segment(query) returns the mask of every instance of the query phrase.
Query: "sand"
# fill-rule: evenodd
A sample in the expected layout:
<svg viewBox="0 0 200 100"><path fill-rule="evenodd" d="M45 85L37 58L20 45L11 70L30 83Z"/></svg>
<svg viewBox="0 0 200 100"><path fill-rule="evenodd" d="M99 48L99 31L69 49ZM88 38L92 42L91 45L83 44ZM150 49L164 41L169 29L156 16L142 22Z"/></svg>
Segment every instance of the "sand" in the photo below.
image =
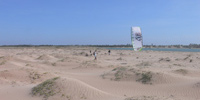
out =
<svg viewBox="0 0 200 100"><path fill-rule="evenodd" d="M111 50L110 56L107 49L90 47L0 47L0 100L200 100L200 53L188 52L175 52L153 51L146 51L136 52L129 50ZM97 50L97 60L94 60L94 56L89 52L92 51ZM38 90L33 93L34 88ZM56 77L56 81L52 79Z"/></svg>

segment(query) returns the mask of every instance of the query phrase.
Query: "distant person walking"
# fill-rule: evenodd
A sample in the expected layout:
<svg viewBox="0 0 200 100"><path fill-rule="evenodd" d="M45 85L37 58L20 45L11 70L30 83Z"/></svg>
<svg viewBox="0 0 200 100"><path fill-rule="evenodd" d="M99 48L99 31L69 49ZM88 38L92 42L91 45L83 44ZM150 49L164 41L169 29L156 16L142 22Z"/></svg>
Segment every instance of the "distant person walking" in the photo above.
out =
<svg viewBox="0 0 200 100"><path fill-rule="evenodd" d="M109 49L108 52L109 56L111 52Z"/></svg>
<svg viewBox="0 0 200 100"><path fill-rule="evenodd" d="M93 54L95 58L94 60L97 60L97 54L96 49Z"/></svg>
<svg viewBox="0 0 200 100"><path fill-rule="evenodd" d="M90 49L90 56L92 56L92 51Z"/></svg>

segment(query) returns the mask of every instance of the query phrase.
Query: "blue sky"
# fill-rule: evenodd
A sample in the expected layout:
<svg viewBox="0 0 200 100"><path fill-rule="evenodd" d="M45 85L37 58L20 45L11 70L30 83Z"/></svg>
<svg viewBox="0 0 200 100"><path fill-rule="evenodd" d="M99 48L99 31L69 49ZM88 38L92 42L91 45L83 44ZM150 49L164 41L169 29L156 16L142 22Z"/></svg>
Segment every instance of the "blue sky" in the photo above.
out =
<svg viewBox="0 0 200 100"><path fill-rule="evenodd" d="M140 26L142 30L143 35L143 39L144 44L168 45L173 44L186 44L193 43L200 44L200 0L0 0L0 45L16 45L21 44L44 45L46 44L51 45L74 45L78 44L83 45L94 44L131 44L130 32L131 26Z"/></svg>

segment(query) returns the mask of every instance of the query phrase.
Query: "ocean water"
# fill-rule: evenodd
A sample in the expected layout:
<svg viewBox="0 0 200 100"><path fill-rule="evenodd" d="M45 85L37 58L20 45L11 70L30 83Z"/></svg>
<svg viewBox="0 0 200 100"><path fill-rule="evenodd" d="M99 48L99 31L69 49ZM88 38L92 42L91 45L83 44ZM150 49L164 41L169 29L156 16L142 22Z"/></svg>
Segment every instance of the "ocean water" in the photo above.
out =
<svg viewBox="0 0 200 100"><path fill-rule="evenodd" d="M181 52L200 52L200 49L196 49L182 48L143 48L142 51L168 51ZM118 50L133 50L133 48L107 48L105 49Z"/></svg>

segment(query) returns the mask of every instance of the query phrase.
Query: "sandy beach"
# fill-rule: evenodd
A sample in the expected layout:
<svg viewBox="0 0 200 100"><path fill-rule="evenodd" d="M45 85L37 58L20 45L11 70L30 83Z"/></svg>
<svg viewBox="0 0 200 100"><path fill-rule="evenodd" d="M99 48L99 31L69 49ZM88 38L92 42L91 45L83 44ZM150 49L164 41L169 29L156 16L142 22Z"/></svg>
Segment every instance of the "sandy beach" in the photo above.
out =
<svg viewBox="0 0 200 100"><path fill-rule="evenodd" d="M200 100L200 52L175 52L153 51L146 51L136 52L129 50L111 50L110 56L107 49L91 47L0 47L0 100ZM94 56L91 54L97 49L97 60L94 60ZM92 53L89 53L91 49Z"/></svg>

